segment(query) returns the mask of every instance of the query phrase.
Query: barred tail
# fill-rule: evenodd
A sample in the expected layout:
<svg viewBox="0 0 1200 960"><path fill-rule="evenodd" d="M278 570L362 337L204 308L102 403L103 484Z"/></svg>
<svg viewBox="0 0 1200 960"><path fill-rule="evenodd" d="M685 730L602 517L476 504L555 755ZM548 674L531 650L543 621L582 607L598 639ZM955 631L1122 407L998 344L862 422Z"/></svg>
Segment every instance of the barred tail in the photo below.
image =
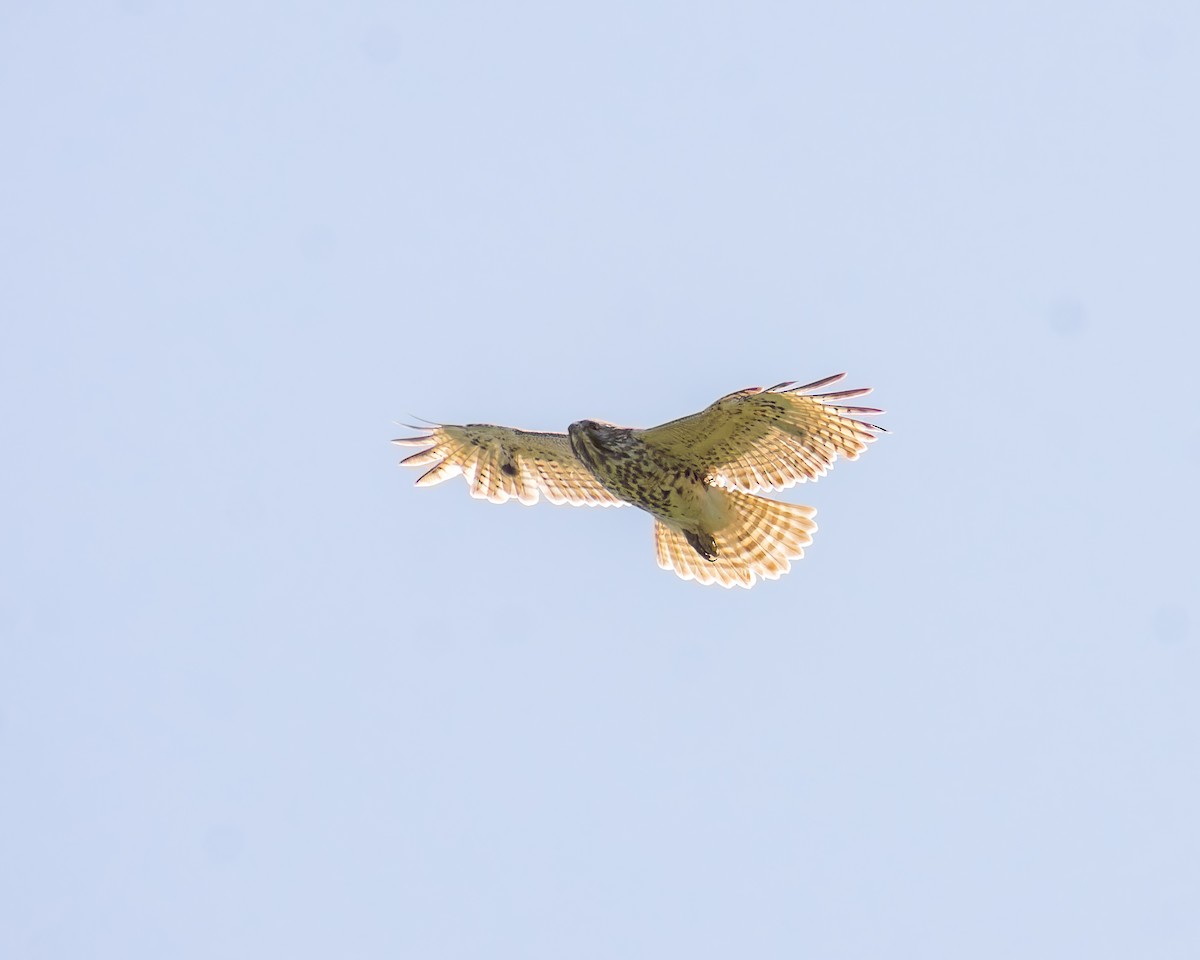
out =
<svg viewBox="0 0 1200 960"><path fill-rule="evenodd" d="M777 579L790 570L790 560L802 558L805 545L810 544L817 526L812 519L816 511L811 507L780 502L733 490L713 490L727 499L728 523L712 535L717 548L715 561L707 560L691 545L683 532L658 521L655 525L656 549L659 566L664 569L672 569L683 579L694 579L703 584L751 587L758 578Z"/></svg>

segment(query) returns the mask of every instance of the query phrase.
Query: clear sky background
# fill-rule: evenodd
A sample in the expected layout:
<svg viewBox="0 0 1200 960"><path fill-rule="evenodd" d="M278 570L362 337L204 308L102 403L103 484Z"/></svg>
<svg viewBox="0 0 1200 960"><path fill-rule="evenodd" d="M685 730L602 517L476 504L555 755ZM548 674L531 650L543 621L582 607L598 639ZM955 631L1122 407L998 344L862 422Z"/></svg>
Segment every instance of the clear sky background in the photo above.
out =
<svg viewBox="0 0 1200 960"><path fill-rule="evenodd" d="M1200 8L1186 2L179 4L5 3L0 10L0 446L0 954L7 958L1109 958L1200 957L1200 510L1200 279ZM642 426L689 413L734 389L849 370L848 386L873 385L892 433L821 482L781 495L819 508L817 541L789 576L745 592L698 587L657 568L646 514L472 501L460 480L418 491L389 441L411 415L558 430L585 416Z"/></svg>

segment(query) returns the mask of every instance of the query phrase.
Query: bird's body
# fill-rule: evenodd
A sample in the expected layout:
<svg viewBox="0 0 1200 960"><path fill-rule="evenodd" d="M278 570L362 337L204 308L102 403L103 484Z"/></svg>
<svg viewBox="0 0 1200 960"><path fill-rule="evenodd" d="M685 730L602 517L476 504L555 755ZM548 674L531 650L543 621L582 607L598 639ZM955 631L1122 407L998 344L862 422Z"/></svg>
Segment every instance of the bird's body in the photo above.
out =
<svg viewBox="0 0 1200 960"><path fill-rule="evenodd" d="M430 447L402 462L408 465L434 464L416 483L434 484L460 472L465 475L472 495L501 503L513 497L528 505L544 495L554 503L637 506L654 516L658 563L687 580L750 587L758 576L773 580L786 572L812 539L814 508L752 496L759 489L780 489L822 476L839 455L854 460L881 428L848 415L883 412L873 408L840 406L829 402L864 395L869 388L818 394L814 392L845 377L841 374L798 388L787 382L768 389L750 388L725 396L700 413L648 429L623 428L588 419L571 424L567 434L539 433L483 424L435 426L428 434L395 442Z"/></svg>
<svg viewBox="0 0 1200 960"><path fill-rule="evenodd" d="M589 421L581 421L568 428L572 450L612 495L651 514L657 519L706 542L701 552L716 557L707 544L712 531L724 525L727 511L716 487L709 484L693 465L668 452L655 450L637 437L637 431Z"/></svg>

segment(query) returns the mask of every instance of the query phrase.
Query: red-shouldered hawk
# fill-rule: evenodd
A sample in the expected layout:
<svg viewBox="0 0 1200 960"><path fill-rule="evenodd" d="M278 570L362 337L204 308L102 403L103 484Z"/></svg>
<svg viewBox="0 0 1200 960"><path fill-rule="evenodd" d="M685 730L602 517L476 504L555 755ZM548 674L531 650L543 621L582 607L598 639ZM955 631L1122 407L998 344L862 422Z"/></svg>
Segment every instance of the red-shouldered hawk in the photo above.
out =
<svg viewBox="0 0 1200 960"><path fill-rule="evenodd" d="M617 506L632 504L654 515L658 565L701 583L751 587L757 578L778 579L813 539L815 508L753 496L759 490L781 489L823 476L839 456L855 460L884 428L854 417L883 413L875 408L839 405L841 401L870 393L870 388L817 392L845 378L839 374L800 387L786 382L766 389L754 387L728 394L699 413L646 429L623 428L590 419L571 423L567 434L534 432L486 424L434 425L425 435L395 440L397 444L429 446L401 462L408 466L433 465L415 482L419 486L433 485L462 472L472 496L499 503L512 499L531 505L543 495L554 504Z"/></svg>

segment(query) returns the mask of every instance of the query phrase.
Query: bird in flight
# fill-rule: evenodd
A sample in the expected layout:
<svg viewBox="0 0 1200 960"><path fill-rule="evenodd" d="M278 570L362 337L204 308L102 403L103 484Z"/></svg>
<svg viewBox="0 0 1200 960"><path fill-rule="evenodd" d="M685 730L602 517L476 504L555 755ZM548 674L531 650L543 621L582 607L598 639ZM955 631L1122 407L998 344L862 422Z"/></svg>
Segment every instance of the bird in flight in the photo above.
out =
<svg viewBox="0 0 1200 960"><path fill-rule="evenodd" d="M871 388L820 392L845 378L844 372L800 387L788 381L769 388L752 387L726 395L698 413L646 429L625 428L592 419L571 423L566 434L527 431L489 424L433 425L422 435L393 441L398 444L427 448L401 461L404 466L430 466L415 485L431 486L462 473L472 496L500 504L513 498L529 506L544 496L553 504L638 507L654 516L657 563L688 581L750 588L758 578L779 579L813 539L815 508L754 496L757 491L782 489L823 476L840 456L853 460L885 429L855 417L883 413L877 408L842 405L843 401L871 393Z"/></svg>

